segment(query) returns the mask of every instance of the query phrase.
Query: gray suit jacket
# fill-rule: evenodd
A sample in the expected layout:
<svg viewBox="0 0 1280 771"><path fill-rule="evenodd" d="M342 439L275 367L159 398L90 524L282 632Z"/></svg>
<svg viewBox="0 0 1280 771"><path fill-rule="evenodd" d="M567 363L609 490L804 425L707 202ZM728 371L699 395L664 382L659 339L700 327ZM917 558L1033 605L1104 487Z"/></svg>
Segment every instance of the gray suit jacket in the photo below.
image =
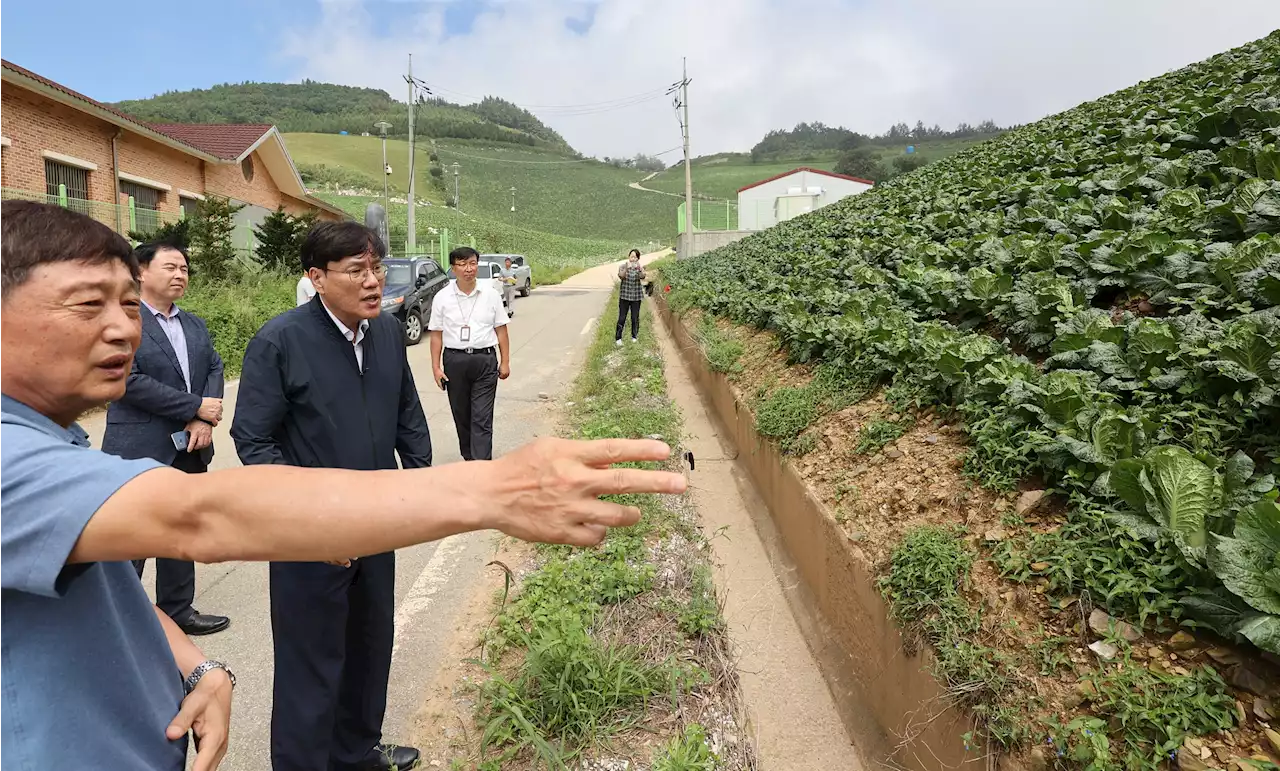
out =
<svg viewBox="0 0 1280 771"><path fill-rule="evenodd" d="M186 387L174 347L153 315L143 305L141 343L135 354L124 397L109 406L102 450L128 459L151 458L170 465L178 454L170 435L184 429L187 423L195 417L204 397L222 398L224 390L223 362L214 348L205 321L183 309L179 314L187 344L191 389ZM198 453L202 463L206 466L212 461L213 449L211 445Z"/></svg>

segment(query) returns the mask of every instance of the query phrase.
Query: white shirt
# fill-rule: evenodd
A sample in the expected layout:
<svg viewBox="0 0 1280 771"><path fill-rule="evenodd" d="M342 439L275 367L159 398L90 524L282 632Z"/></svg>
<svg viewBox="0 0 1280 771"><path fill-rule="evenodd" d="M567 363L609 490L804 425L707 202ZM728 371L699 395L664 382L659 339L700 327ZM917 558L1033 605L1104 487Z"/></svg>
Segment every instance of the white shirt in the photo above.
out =
<svg viewBox="0 0 1280 771"><path fill-rule="evenodd" d="M296 293L296 304L299 306L306 304L316 293L313 285L308 276L303 275L297 284Z"/></svg>
<svg viewBox="0 0 1280 771"><path fill-rule="evenodd" d="M352 331L332 313L322 300L321 302L328 314L344 337L352 343L359 370L363 373L363 340L369 327L368 319L361 320L357 331Z"/></svg>
<svg viewBox="0 0 1280 771"><path fill-rule="evenodd" d="M457 349L495 347L498 343L496 328L507 325L509 319L500 294L487 282L478 281L475 289L469 294L464 294L458 288L454 279L434 297L428 329L442 332L443 347ZM462 330L465 325L470 329L469 340L462 340Z"/></svg>

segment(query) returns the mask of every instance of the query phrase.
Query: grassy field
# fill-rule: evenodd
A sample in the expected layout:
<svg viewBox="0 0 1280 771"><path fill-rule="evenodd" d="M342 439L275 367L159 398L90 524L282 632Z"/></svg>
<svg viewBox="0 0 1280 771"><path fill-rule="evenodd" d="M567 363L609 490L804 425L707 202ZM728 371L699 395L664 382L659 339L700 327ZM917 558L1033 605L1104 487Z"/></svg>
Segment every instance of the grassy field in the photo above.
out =
<svg viewBox="0 0 1280 771"><path fill-rule="evenodd" d="M452 246L469 245L474 238L476 248L485 253L520 253L529 256L535 282L541 284L557 283L564 278L592 266L624 258L628 249L634 246L646 252L657 249L658 241L626 241L603 239L575 238L512 225L500 219L462 213L443 206L420 206L416 212L417 248L418 253L436 253L438 241L444 229L448 229ZM392 253L403 254L405 243L407 209L405 204L392 204L389 213ZM380 201L380 197L346 196L318 193L319 197L344 209L357 219L362 221L367 203Z"/></svg>
<svg viewBox="0 0 1280 771"><path fill-rule="evenodd" d="M748 154L720 154L695 160L693 164L693 187L695 196L723 200L736 200L738 190L742 187L803 166L829 171L833 169L837 159L835 155L753 164ZM916 144L916 154L930 161L942 158L974 145L981 140L969 139L958 139ZM682 195L684 191L684 172L681 164L663 172L643 184L648 188ZM894 158L905 153L907 142L900 145L872 146L882 163L889 162ZM671 213L674 219L674 205Z"/></svg>
<svg viewBox="0 0 1280 771"><path fill-rule="evenodd" d="M554 152L481 143L441 142L434 148L446 170L446 191L452 195L453 181L450 165L457 161L460 168L459 186L462 212L519 230L536 231L579 239L638 242L670 237L674 227L674 202L627 186L645 176L641 172L617 168L597 162L564 163L571 158ZM299 164L321 164L365 171L376 178L382 159L380 138L370 137L289 133L285 138L291 153ZM415 192L419 198L443 204L445 194L431 184L429 173L431 144L419 142ZM399 190L407 189L407 141L387 140L388 161L392 168L391 182ZM516 213L511 212L513 185L516 189Z"/></svg>

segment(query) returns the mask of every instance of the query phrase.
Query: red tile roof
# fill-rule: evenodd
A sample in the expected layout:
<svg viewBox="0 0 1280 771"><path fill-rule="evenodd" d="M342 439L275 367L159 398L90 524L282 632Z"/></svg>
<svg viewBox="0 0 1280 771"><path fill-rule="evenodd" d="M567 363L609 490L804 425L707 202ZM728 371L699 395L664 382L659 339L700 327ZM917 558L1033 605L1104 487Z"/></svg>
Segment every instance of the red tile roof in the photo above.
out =
<svg viewBox="0 0 1280 771"><path fill-rule="evenodd" d="M874 181L861 178L813 168L809 167L800 167L763 180L752 183L741 188L736 192L740 193L747 190L799 172L809 172L821 175L853 181L874 186Z"/></svg>
<svg viewBox="0 0 1280 771"><path fill-rule="evenodd" d="M270 124L165 124L152 124L154 129L205 152L226 160L235 160L274 127Z"/></svg>
<svg viewBox="0 0 1280 771"><path fill-rule="evenodd" d="M144 129L163 134L193 149L208 153L208 151L191 144L184 140L125 113L111 106L93 99L22 67L7 60L0 60L4 68L35 81L47 87L58 91L93 107L109 113L127 122Z"/></svg>

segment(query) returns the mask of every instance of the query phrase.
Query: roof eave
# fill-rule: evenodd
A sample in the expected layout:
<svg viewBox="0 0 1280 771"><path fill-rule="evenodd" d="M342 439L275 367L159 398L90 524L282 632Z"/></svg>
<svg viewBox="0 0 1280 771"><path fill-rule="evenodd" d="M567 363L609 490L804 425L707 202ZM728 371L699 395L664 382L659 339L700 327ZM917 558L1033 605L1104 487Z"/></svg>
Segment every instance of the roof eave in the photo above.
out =
<svg viewBox="0 0 1280 771"><path fill-rule="evenodd" d="M824 176L852 181L875 187L874 181L809 167L799 167L750 184L738 189L738 194L754 188L800 172L810 172Z"/></svg>
<svg viewBox="0 0 1280 771"><path fill-rule="evenodd" d="M124 119L117 115L24 75L6 67L0 76L5 81L34 92L61 104L186 154L208 162L217 163L223 161L215 156L204 152L153 129L149 129L141 124Z"/></svg>

